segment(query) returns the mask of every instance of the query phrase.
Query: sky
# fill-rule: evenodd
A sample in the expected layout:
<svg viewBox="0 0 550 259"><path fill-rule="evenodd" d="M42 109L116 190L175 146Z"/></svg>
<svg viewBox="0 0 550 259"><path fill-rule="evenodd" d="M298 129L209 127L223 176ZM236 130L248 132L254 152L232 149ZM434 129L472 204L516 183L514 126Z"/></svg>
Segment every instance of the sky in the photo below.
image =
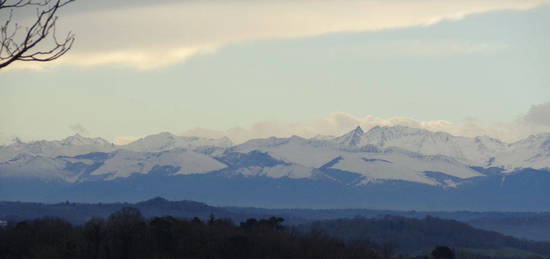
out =
<svg viewBox="0 0 550 259"><path fill-rule="evenodd" d="M57 61L45 63L17 63L0 73L0 144L8 144L16 137L26 141L63 138L76 133L123 143L151 134L168 131L178 135L193 135L211 137L230 136L236 143L259 137L300 135L306 137L343 134L359 125L366 129L378 125L403 125L467 136L487 135L509 141L515 141L540 132L550 132L550 35L547 31L550 24L550 0L348 0L295 0L291 1L249 0L130 1L78 0L64 8L60 14L58 33L73 31L77 39L71 51ZM23 11L14 15L24 24L31 16Z"/></svg>

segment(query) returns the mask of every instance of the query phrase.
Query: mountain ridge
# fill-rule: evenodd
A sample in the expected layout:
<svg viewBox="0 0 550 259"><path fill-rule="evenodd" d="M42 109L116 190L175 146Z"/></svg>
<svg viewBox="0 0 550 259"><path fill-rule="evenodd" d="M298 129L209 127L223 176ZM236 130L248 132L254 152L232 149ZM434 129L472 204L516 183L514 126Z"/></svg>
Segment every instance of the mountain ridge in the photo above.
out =
<svg viewBox="0 0 550 259"><path fill-rule="evenodd" d="M262 188L279 193L281 189L288 192L280 202L292 202L291 194L297 195L295 204L307 204L307 199L321 199L313 195L315 188L340 195L330 199L335 203L339 198L357 206L365 206L367 201L376 206L385 206L382 199L371 195L386 196L387 206L407 206L398 195L411 195L411 205L420 206L428 199L436 196L461 203L452 206L460 208L491 206L487 204L470 205L463 203L477 195L486 196L483 202L504 206L500 201L509 195L503 192L528 192L526 198L541 202L539 206L546 208L546 202L535 195L547 195L545 190L529 187L526 183L544 186L550 182L550 134L540 134L512 144L507 144L488 137L466 138L443 133L405 127L376 127L366 132L358 127L346 134L331 138L304 138L300 137L255 139L234 146L225 139L212 139L193 137L180 137L167 133L153 135L124 146L105 145L103 141L76 135L66 141L32 142L26 148L24 143L15 143L14 147L0 148L0 157L12 157L0 162L0 193L6 197L26 197L21 188L40 188L41 184L51 183L56 193L79 196L86 188L109 188L104 193L117 197L129 186L141 186L143 194L153 195L168 192L178 197L187 192L204 195L209 191L230 197L259 202L257 198L280 199L263 193ZM517 204L518 208L537 208L532 203ZM247 193L250 197L229 193L233 187L235 192ZM43 194L48 193L57 198L50 190L42 190ZM141 197L137 192L132 195L119 197ZM448 206L442 203L433 203L434 206ZM498 193L504 197L492 199ZM461 197L460 192L468 192ZM36 149L37 144L44 148Z"/></svg>
<svg viewBox="0 0 550 259"><path fill-rule="evenodd" d="M93 163L93 161L78 158L78 156L93 153L107 153L109 157L92 175L112 174L116 177L126 177L134 173L147 173L155 166L171 166L180 168L180 173L201 173L219 170L228 167L220 158L227 154L236 153L262 152L277 160L290 164L317 170L336 158L342 159L332 166L337 169L370 175L375 178L384 179L380 174L387 175L391 172L406 172L406 176L395 179L411 180L426 171L439 171L450 175L467 178L481 176L467 167L479 167L484 168L497 167L502 168L504 173L523 168L546 169L550 168L550 134L538 134L510 144L488 137L480 137L470 138L455 136L451 134L401 126L386 127L376 126L367 131L358 126L353 130L341 136L321 139L315 138L308 139L297 136L286 138L277 138L253 139L235 146L228 138L215 139L194 137L181 137L165 132L148 136L125 145L114 145L101 138L87 138L77 134L58 141L38 141L27 143L19 142L0 148L0 173L16 169L10 167L24 168L25 161L30 161L29 157L43 157L48 164L63 163ZM115 159L124 154L124 158L116 163ZM417 181L429 184L429 180L417 179ZM119 164L132 160L129 165ZM184 156L193 157L186 160Z"/></svg>

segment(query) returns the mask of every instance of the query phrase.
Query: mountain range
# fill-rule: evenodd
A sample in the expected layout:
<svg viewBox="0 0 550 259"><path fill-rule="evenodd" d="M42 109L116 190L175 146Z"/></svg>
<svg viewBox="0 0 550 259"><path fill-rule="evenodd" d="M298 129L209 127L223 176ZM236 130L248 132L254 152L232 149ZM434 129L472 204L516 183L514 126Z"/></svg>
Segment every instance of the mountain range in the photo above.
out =
<svg viewBox="0 0 550 259"><path fill-rule="evenodd" d="M115 145L101 138L87 138L78 134L61 140L24 143L20 141L0 148L0 200L60 201L68 199L80 201L135 201L154 196L162 196L175 199L194 199L216 204L273 207L294 207L416 209L550 210L550 200L546 199L550 182L550 133L538 134L510 144L487 136L471 138L401 126L388 127L375 127L365 132L359 127L342 136L305 138L299 137L254 139L235 146L228 138L213 139L196 137L185 137L164 133L148 136L126 145Z"/></svg>

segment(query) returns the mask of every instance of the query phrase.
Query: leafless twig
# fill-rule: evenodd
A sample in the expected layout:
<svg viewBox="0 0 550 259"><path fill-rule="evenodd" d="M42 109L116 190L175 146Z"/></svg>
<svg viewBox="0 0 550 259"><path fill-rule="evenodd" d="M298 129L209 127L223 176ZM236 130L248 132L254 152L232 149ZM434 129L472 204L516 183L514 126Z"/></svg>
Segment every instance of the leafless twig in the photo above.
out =
<svg viewBox="0 0 550 259"><path fill-rule="evenodd" d="M6 21L0 23L0 69L4 68L16 61L30 61L45 62L54 60L60 57L70 50L74 42L75 38L72 32L67 33L64 39L58 40L56 33L57 13L58 9L76 0L44 0L40 1L26 0L18 0L14 1L4 0L0 0L0 12L5 11L9 12ZM31 6L37 6L37 13L33 25L24 29L23 37L18 37L21 30L21 26L13 21L13 10L16 8L25 8ZM39 44L47 41L51 39L51 45L40 51Z"/></svg>

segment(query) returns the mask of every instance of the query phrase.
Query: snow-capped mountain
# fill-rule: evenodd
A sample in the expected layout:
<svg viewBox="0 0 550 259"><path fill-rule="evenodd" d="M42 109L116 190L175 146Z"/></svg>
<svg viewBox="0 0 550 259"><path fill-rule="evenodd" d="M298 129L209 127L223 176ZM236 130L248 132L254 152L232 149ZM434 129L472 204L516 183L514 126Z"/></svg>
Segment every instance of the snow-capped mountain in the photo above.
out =
<svg viewBox="0 0 550 259"><path fill-rule="evenodd" d="M322 177L329 178L333 176L318 174L324 171L353 173L357 178L354 184L359 185L385 181L404 181L436 186L455 187L465 180L484 176L477 168L500 167L505 174L521 168L550 169L550 134L541 134L510 144L488 137L471 138L454 136L441 132L431 132L426 130L397 126L393 127L375 127L365 132L359 127L342 136L305 139L300 137L256 139L234 146L228 138L215 139L176 136L169 133L162 133L145 137L127 145L116 146L101 138L88 138L77 135L58 141L39 141L28 143L19 142L0 148L0 177L39 176L43 178L56 178L68 181L112 180L139 174L143 175L163 170L171 175L203 174L221 172L225 175L258 176L274 178L285 177L295 179Z"/></svg>
<svg viewBox="0 0 550 259"><path fill-rule="evenodd" d="M466 178L481 176L482 175L454 158L438 155L426 155L401 149L395 149L376 146L368 143L362 146L361 141L365 141L365 135L360 127L347 134L327 141L322 141L311 139L306 139L295 136L286 139L274 138L253 140L231 149L238 152L250 152L256 150L262 151L276 158L286 162L312 168L336 169L359 174L364 178L361 183L367 183L379 180L401 180L434 185L440 184L424 172L442 172L453 177Z"/></svg>
<svg viewBox="0 0 550 259"><path fill-rule="evenodd" d="M164 151L178 148L193 149L199 147L206 147L206 146L227 148L232 146L233 144L230 139L226 137L217 139L194 137L176 136L168 132L164 132L155 135L151 135L138 140L121 147L120 148L138 152L153 152Z"/></svg>
<svg viewBox="0 0 550 259"><path fill-rule="evenodd" d="M543 169L550 169L550 133L544 133L542 134L532 135L527 138L511 144L505 149L496 154L494 160L491 161L493 166L501 167L510 172L516 169L526 168Z"/></svg>
<svg viewBox="0 0 550 259"><path fill-rule="evenodd" d="M8 161L0 163L0 177L12 177L33 179L34 178L42 180L60 180L69 182L73 182L78 179L76 175L71 172L65 170L66 163L63 160L24 153L20 153L15 157Z"/></svg>
<svg viewBox="0 0 550 259"><path fill-rule="evenodd" d="M477 166L486 166L491 159L498 153L506 150L508 145L496 139L488 137L480 137L472 138L453 136L447 133L441 132L431 132L427 130L400 126L392 127L375 127L367 132L363 132L360 127L347 134L334 139L334 143L342 147L357 148L371 146L383 149L388 148L397 148L425 155L441 155L453 158L463 162L468 165Z"/></svg>
<svg viewBox="0 0 550 259"><path fill-rule="evenodd" d="M118 146L102 138L89 138L76 134L61 140L45 141L45 140L26 143L16 139L15 143L5 146L0 146L0 162L7 161L14 158L19 154L30 154L34 155L54 158L58 156L75 156L95 152L112 152L119 149L123 149L138 152L156 152L169 150L178 148L191 149L202 147L215 147L226 148L233 145L229 138L214 139L197 137L186 137L178 136L168 133L159 133L161 134L151 135L128 144Z"/></svg>
<svg viewBox="0 0 550 259"><path fill-rule="evenodd" d="M154 153L142 153L125 150L118 150L112 153L108 159L104 160L102 166L90 173L90 176L105 176L106 181L118 178L128 177L133 174L146 174L155 170L155 168L170 167L170 175L187 174L196 174L205 173L221 169L226 167L226 165L208 156L199 153L184 149L173 149L173 150Z"/></svg>
<svg viewBox="0 0 550 259"><path fill-rule="evenodd" d="M78 134L76 134L62 140L46 141L45 140L26 143L16 140L13 144L0 147L0 162L7 161L14 158L19 154L28 154L46 157L69 156L74 156L94 152L110 152L116 149L115 145L104 139L100 138L90 138L84 137Z"/></svg>
<svg viewBox="0 0 550 259"><path fill-rule="evenodd" d="M430 156L443 156L455 159L468 166L487 167L499 167L510 171L523 168L546 169L550 168L550 132L531 136L525 139L512 143L505 143L497 139L485 136L481 136L473 138L455 136L442 132L431 132L427 130L398 126L392 127L375 127L365 133L359 128L347 134L332 140L338 145L351 148L364 148L369 146L384 149L390 148L399 149Z"/></svg>
<svg viewBox="0 0 550 259"><path fill-rule="evenodd" d="M339 137L335 138L331 141L340 146L347 147L358 147L366 145L367 144L361 143L363 142L364 132L361 127L358 126L358 127L353 130L350 132Z"/></svg>
<svg viewBox="0 0 550 259"><path fill-rule="evenodd" d="M332 206L377 206L399 208L462 208L508 208L511 200L516 200L517 208L533 209L550 208L550 203L545 199L550 181L550 134L539 134L514 143L505 143L489 137L465 138L444 133L404 127L374 127L366 132L359 127L342 136L305 138L299 137L254 139L235 146L227 138L215 139L192 137L181 137L166 133L148 136L127 145L117 146L99 138L87 138L77 135L58 141L17 142L0 148L0 198L18 200L26 197L35 200L45 196L63 199L68 195L91 201L112 200L116 197L127 199L146 198L150 195L167 195L172 197L201 199L215 202L250 201L249 205L260 205L267 201L280 201L281 206Z"/></svg>

